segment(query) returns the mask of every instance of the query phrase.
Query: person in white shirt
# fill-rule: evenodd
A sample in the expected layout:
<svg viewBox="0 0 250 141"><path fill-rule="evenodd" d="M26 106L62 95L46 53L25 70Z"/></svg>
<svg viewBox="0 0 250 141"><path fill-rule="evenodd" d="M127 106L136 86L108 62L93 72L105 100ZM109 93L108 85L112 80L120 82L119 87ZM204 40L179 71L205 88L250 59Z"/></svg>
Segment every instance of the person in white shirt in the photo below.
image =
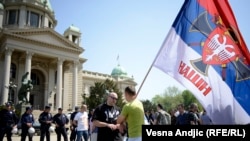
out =
<svg viewBox="0 0 250 141"><path fill-rule="evenodd" d="M77 127L77 140L75 141L81 141L82 135L84 139L84 141L88 141L88 120L87 105L82 105L80 110L81 111L77 113L75 117L73 122Z"/></svg>

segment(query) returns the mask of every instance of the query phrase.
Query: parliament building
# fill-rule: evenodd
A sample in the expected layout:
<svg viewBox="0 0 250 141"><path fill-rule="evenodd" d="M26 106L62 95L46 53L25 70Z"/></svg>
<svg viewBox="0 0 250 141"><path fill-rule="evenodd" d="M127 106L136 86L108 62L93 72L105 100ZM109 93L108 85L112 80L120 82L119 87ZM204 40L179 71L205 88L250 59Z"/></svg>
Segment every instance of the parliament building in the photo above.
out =
<svg viewBox="0 0 250 141"><path fill-rule="evenodd" d="M137 84L132 77L127 76L127 73L122 66L118 65L113 68L110 74L105 74L98 72L94 72L82 69L87 59L81 57L85 50L80 45L81 37L81 33L79 28L72 25L65 29L63 36L54 30L57 24L54 11L53 10L49 0L0 0L0 105L1 105L10 100L16 104L19 102L18 97L18 92L22 85L22 78L25 73L29 72L27 79L32 80L33 88L27 96L32 106L36 109L41 109L46 105L51 105L55 109L59 107L66 109L82 104L83 100L82 95L88 96L90 92L90 87L94 85L95 82L102 82L108 79L113 80L122 92L126 86L136 86Z"/></svg>

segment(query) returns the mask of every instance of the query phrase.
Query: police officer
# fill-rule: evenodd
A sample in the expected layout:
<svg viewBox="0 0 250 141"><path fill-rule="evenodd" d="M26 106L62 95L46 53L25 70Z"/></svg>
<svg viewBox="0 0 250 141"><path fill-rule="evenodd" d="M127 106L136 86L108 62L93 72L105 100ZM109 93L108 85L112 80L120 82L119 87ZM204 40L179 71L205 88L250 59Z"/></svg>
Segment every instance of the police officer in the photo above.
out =
<svg viewBox="0 0 250 141"><path fill-rule="evenodd" d="M7 135L7 141L11 141L12 139L11 140L12 133L12 129L17 127L18 119L16 115L12 110L11 107L11 102L10 104L9 102L5 104L5 108L0 111L0 141L2 141L6 133Z"/></svg>
<svg viewBox="0 0 250 141"><path fill-rule="evenodd" d="M41 113L38 120L39 120L40 124L41 124L40 129L41 133L40 137L40 141L44 141L44 138L46 134L46 141L50 141L50 133L49 129L53 120L52 114L50 112L50 108L51 110L50 106L45 106L44 112Z"/></svg>
<svg viewBox="0 0 250 141"><path fill-rule="evenodd" d="M32 108L30 107L26 107L26 111L21 117L21 127L22 131L21 136L21 141L25 141L27 135L28 135L29 141L33 141L32 140L33 135L30 135L28 132L29 128L31 128L32 127L34 122L34 118L32 112Z"/></svg>
<svg viewBox="0 0 250 141"><path fill-rule="evenodd" d="M70 119L70 131L71 129L70 141L75 141L76 137L76 132L77 134L76 128L77 126L73 124L74 119L75 115L79 112L78 109L79 111L79 107L76 106L75 109L75 111L71 114Z"/></svg>
<svg viewBox="0 0 250 141"><path fill-rule="evenodd" d="M61 141L61 135L63 136L64 140L64 141L68 141L68 139L66 131L65 125L69 123L69 120L66 115L62 112L63 110L62 108L58 108L58 112L53 118L53 124L54 122L56 126L55 131L57 135L57 141Z"/></svg>

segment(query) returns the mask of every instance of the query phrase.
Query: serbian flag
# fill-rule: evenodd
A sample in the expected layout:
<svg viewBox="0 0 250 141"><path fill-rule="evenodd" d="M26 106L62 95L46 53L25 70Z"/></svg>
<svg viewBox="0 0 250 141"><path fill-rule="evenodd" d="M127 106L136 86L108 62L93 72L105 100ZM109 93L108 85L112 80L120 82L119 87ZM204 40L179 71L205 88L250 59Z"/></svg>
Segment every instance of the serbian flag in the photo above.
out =
<svg viewBox="0 0 250 141"><path fill-rule="evenodd" d="M174 22L166 38L153 63L154 66L171 76L192 92L206 110L208 114L215 124L246 124L250 123L250 54L242 37L230 6L227 0L185 0L185 1Z"/></svg>

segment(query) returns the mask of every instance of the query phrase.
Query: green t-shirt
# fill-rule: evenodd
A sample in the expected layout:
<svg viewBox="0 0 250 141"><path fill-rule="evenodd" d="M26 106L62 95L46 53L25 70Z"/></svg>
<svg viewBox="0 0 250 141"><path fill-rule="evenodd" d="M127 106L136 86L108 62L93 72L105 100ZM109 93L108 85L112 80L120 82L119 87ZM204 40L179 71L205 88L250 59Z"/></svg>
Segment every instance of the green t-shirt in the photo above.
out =
<svg viewBox="0 0 250 141"><path fill-rule="evenodd" d="M122 110L121 115L123 115L126 119L126 121L128 125L128 133L129 137L133 138L136 137L140 137L142 134L142 126L144 123L144 110L142 102L138 101L140 100L135 99L134 101L129 102L126 104L124 106Z"/></svg>

